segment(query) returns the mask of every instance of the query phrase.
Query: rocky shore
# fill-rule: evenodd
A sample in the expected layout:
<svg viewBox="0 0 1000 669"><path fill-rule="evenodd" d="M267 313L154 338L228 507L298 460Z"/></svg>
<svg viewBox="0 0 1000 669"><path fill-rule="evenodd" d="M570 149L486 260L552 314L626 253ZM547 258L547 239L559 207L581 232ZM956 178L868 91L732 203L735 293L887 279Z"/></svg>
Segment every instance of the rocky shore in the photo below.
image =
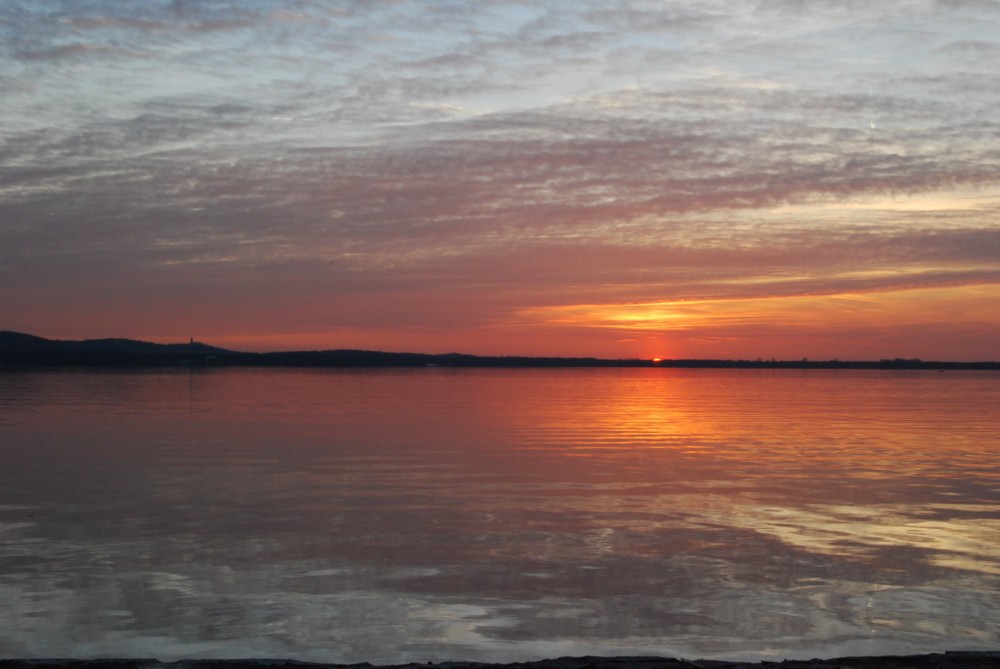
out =
<svg viewBox="0 0 1000 669"><path fill-rule="evenodd" d="M711 660L694 660L654 657L571 657L505 664L455 661L436 663L416 663L383 666L378 669L1000 669L1000 651L959 651L905 656L850 657L826 659L743 662ZM0 669L377 669L371 664L330 664L277 660L187 660L164 662L153 659L93 659L85 660L63 659L1 659Z"/></svg>

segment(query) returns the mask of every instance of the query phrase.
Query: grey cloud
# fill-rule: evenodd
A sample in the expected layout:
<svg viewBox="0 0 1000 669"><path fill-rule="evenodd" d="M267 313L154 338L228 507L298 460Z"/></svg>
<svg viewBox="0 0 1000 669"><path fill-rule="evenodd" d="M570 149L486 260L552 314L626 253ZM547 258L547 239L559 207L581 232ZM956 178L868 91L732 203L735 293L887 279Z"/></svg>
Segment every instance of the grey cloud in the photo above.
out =
<svg viewBox="0 0 1000 669"><path fill-rule="evenodd" d="M594 25L603 26L620 30L646 32L665 32L701 30L710 29L725 20L725 14L719 11L705 10L712 3L693 4L689 3L686 7L677 5L664 5L655 9L622 5L610 8L606 7L588 8L583 11L583 16Z"/></svg>
<svg viewBox="0 0 1000 669"><path fill-rule="evenodd" d="M251 170L249 192L278 197L267 185L268 180L293 180L305 199L335 203L334 193L344 197L337 209L352 210L359 220L434 222L438 216L502 219L506 212L515 219L534 206L553 206L555 220L575 218L596 202L607 201L609 191L625 216L661 213L765 206L817 196L843 196L853 193L914 192L952 183L989 183L995 180L994 164L983 147L951 145L949 155L926 152L892 153L871 145L862 117L854 129L808 125L798 121L758 121L746 126L738 113L713 121L652 121L566 115L555 110L544 114L511 114L398 131L396 147L346 153L330 147L325 160L318 153L289 154L280 163L262 154L259 170ZM109 157L121 152L155 153L160 145L206 138L214 132L253 127L251 118L227 125L236 114L212 114L212 104L193 108L164 107L121 123L97 125L80 134L56 140L39 137L33 150L38 161ZM864 102L857 97L793 102L786 96L735 97L727 92L724 98L675 96L665 101L668 106L694 105L699 109L732 108L789 109L790 115L818 115L835 111L860 115ZM225 155L207 143L196 152L161 157L150 173L154 177L175 161ZM921 130L922 141L930 141L942 128ZM204 185L206 201L215 182L215 176ZM238 152L227 157L232 162L246 158ZM364 182L366 190L352 190L351 184ZM937 115L932 108L922 113L931 119ZM440 140L428 140L437 132L446 133ZM30 148L21 148L22 161Z"/></svg>
<svg viewBox="0 0 1000 669"><path fill-rule="evenodd" d="M60 48L60 42L72 44L74 40L90 44L99 33L111 33L115 35L114 45L127 51L149 43L149 38L154 36L161 40L167 33L194 32L247 27L252 24L255 15L237 7L227 8L223 4L195 3L194 9L179 13L173 12L162 2L151 2L143 4L95 2L52 1L26 5L14 4L0 10L0 19L17 44L40 45L37 49L25 49L25 53L42 52ZM191 17L185 21L177 20L180 15Z"/></svg>
<svg viewBox="0 0 1000 669"><path fill-rule="evenodd" d="M992 13L1000 13L1000 3L996 0L934 0L935 6L943 10L968 9Z"/></svg>
<svg viewBox="0 0 1000 669"><path fill-rule="evenodd" d="M23 50L18 54L21 59L32 61L60 60L81 59L99 57L138 57L147 58L152 55L148 52L138 51L100 44L71 43L48 48L32 50Z"/></svg>
<svg viewBox="0 0 1000 669"><path fill-rule="evenodd" d="M306 228L330 241L398 252L414 243L471 249L508 242L515 237L580 237L601 242L609 219L625 224L654 217L770 206L783 202L869 193L912 192L958 182L973 183L995 181L995 173L974 161L958 170L932 156L866 154L860 141L852 158L839 157L829 144L789 143L766 134L740 137L702 124L611 123L581 118L566 131L564 117L537 116L508 118L497 126L517 133L528 127L544 133L549 125L558 127L556 138L541 141L511 137L404 143L393 149L318 149L268 157L238 158L212 165L196 153L156 156L132 163L130 171L110 176L111 163L99 163L78 172L66 167L47 176L63 188L64 210L99 219L102 211L148 220L150 211L171 212L179 224L177 235L185 235L191 220L210 221L219 233L244 227L261 234L268 230L292 240ZM154 123L135 131L134 137L171 137ZM23 173L25 183L42 179L42 173ZM471 126L491 126L478 119Z"/></svg>
<svg viewBox="0 0 1000 669"><path fill-rule="evenodd" d="M152 19L141 16L113 15L101 13L70 16L64 22L80 31L84 32L92 30L121 29L133 29L148 33L168 30L172 24L162 19Z"/></svg>
<svg viewBox="0 0 1000 669"><path fill-rule="evenodd" d="M991 42L972 40L963 40L949 43L937 49L944 53L975 57L996 57L1000 52L1000 44Z"/></svg>
<svg viewBox="0 0 1000 669"><path fill-rule="evenodd" d="M180 116L147 112L121 122L104 121L90 124L72 131L62 129L23 134L0 150L0 154L21 163L29 162L41 166L68 168L76 166L81 176L111 168L132 171L142 166L132 161L138 156L176 149L175 145L201 141L208 135L243 127L232 115L218 114L185 118ZM5 176L31 172L33 168L20 168L10 167Z"/></svg>

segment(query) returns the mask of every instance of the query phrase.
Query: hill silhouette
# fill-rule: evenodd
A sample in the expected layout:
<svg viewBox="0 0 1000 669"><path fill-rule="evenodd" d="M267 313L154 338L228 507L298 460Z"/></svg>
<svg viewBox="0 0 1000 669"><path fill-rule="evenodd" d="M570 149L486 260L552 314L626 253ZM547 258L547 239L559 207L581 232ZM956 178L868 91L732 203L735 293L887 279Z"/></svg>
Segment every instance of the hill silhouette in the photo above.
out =
<svg viewBox="0 0 1000 669"><path fill-rule="evenodd" d="M0 331L0 366L185 366L356 367L628 367L705 368L816 369L1000 370L1000 362L947 362L897 358L874 361L806 360L730 360L690 359L682 360L608 359L580 357L481 356L455 353L433 354L346 349L260 353L240 352L212 346L191 340L187 343L161 344L121 338L74 340L52 340L34 335L10 331Z"/></svg>
<svg viewBox="0 0 1000 669"><path fill-rule="evenodd" d="M197 342L170 344L159 344L122 338L110 338L79 340L52 340L29 334L10 331L0 331L0 363L70 365L105 364L179 364L195 360L206 361L214 356L235 354L235 352Z"/></svg>

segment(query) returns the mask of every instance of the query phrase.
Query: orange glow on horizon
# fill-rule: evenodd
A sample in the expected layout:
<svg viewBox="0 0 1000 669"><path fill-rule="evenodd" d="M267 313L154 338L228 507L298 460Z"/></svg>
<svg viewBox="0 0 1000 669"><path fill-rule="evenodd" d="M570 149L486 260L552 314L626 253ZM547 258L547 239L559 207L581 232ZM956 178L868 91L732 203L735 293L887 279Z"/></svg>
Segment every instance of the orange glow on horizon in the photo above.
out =
<svg viewBox="0 0 1000 669"><path fill-rule="evenodd" d="M347 349L429 353L465 353L475 355L549 356L654 359L710 358L821 359L867 360L888 357L918 357L927 360L1000 360L1000 342L988 335L1000 330L1000 284L845 293L626 303L606 302L535 307L513 312L492 322L454 327L334 327L296 332L266 331L263 323L235 331L213 330L171 318L168 331L160 328L164 323L131 324L134 329L110 332L95 325L83 333L40 333L51 337L69 339L120 336L162 343L186 343L190 337L209 345L246 352Z"/></svg>
<svg viewBox="0 0 1000 669"><path fill-rule="evenodd" d="M942 315L953 316L958 312L965 318L1000 320L996 308L984 309L988 297L1000 300L1000 284L972 286L814 295L803 295L673 301L620 304L589 304L547 307L525 310L524 315L550 324L635 330L683 330L732 327L779 321L789 328L827 329L838 324L877 323L884 320L897 324L940 320Z"/></svg>
<svg viewBox="0 0 1000 669"><path fill-rule="evenodd" d="M868 343L884 341L884 352L875 356L892 357L909 355L898 348L904 343L913 343L914 333L930 329L953 331L1000 329L1000 284L845 293L824 295L801 295L616 304L584 304L537 308L523 311L522 317L553 327L629 332L637 338L669 338L671 342L687 341L693 345L744 351L745 356L774 356L761 349L765 347L791 352L777 356L787 359L802 357L794 347L810 339L825 349L827 357L848 357L846 337ZM940 359L959 359L961 351L957 351L925 356ZM735 353L725 353L722 357L737 357ZM995 354L978 359L996 358Z"/></svg>

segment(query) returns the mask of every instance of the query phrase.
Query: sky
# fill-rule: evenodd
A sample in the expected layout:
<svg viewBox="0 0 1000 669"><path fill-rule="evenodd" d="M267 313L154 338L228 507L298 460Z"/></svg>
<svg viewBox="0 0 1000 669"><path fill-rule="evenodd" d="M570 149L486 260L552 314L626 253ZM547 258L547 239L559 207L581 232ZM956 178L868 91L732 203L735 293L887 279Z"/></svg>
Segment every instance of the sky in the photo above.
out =
<svg viewBox="0 0 1000 669"><path fill-rule="evenodd" d="M127 337L163 342L195 340L247 351L352 348L441 353L691 358L1000 360L1000 2L993 0L171 0L3 0L0 20L0 328L57 338Z"/></svg>

